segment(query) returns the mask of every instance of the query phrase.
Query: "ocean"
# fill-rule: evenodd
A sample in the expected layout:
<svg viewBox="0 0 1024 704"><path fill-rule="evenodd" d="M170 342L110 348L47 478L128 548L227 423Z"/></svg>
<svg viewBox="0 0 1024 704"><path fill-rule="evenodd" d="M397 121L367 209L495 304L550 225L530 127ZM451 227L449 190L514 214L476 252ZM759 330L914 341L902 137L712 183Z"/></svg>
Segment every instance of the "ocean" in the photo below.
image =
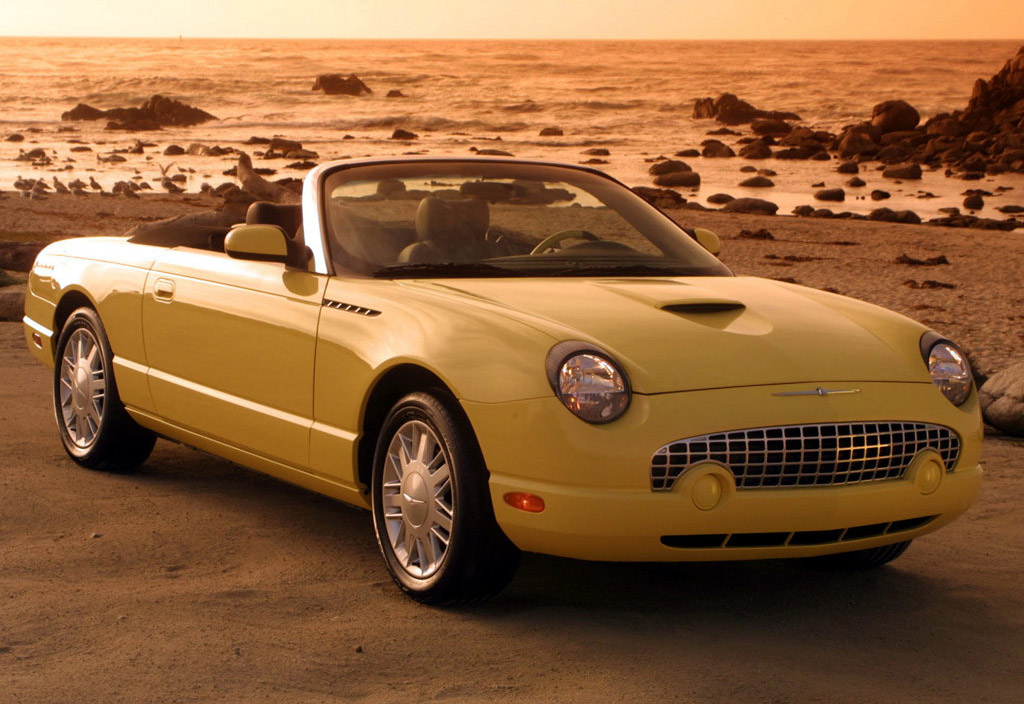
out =
<svg viewBox="0 0 1024 704"><path fill-rule="evenodd" d="M809 127L834 131L869 116L874 104L892 98L906 99L926 117L965 106L976 78L989 78L1017 51L1019 42L881 41L522 41L214 40L184 39L0 38L0 140L14 131L26 134L23 144L0 141L0 189L8 190L17 176L32 177L65 168L70 179L88 173L107 185L137 173L154 180L172 159L161 154L165 145L199 143L241 148L248 137L281 135L299 141L325 159L402 153L469 154L471 148L499 148L518 156L582 162L586 148L603 147L611 152L602 168L631 185L651 185L647 160L698 146L717 122L692 119L694 99L731 92L763 109L795 111ZM767 160L750 164L777 171L775 189L738 188L744 159L686 159L704 178L700 191L683 193L698 202L717 192L768 198L787 212L796 204L811 203L812 183L841 186L847 177L834 173L834 163ZM60 113L82 102L101 108L137 105L155 93L177 98L215 114L220 120L195 127L136 133L105 132L104 121L71 123L76 132L58 132ZM955 205L965 182L945 178L940 171L915 184L885 184L896 197L886 205L910 207L924 216L935 216L939 207ZM192 169L187 189L224 182L229 157L173 157L178 166ZM317 74L356 73L374 92L367 97L329 96L310 90ZM160 145L122 164L100 164L95 155L131 145L137 137ZM39 170L13 158L32 145L54 150L54 165ZM853 197L839 208L865 213L878 203ZM995 181L1024 194L1024 177L1010 174ZM395 127L413 131L420 137L412 143L389 140ZM280 176L302 174L275 160L256 164L278 169ZM70 153L71 139L94 145L95 153ZM562 137L539 137L540 129L555 126L564 130ZM865 193L883 183L870 173ZM385 98L389 90L400 90L406 98Z"/></svg>

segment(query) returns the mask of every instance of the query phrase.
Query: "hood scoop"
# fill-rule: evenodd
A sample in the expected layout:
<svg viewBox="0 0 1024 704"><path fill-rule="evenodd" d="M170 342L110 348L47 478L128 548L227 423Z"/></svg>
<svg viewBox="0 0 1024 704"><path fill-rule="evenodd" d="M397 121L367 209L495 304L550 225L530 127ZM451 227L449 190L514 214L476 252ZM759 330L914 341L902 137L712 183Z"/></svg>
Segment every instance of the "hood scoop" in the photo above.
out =
<svg viewBox="0 0 1024 704"><path fill-rule="evenodd" d="M724 299L699 298L683 301L663 304L659 306L662 310L683 315L691 315L712 314L743 311L746 306L739 301Z"/></svg>

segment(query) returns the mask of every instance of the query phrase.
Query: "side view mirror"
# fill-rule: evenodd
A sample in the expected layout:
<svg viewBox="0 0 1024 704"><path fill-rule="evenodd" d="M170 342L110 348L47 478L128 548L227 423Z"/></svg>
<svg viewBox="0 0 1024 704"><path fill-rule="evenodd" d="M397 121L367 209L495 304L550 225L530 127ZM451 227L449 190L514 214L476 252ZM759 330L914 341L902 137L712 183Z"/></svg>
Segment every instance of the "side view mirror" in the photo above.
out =
<svg viewBox="0 0 1024 704"><path fill-rule="evenodd" d="M230 230L225 239L224 246L225 252L232 258L248 260L286 263L288 255L286 236L283 230L276 225L262 224L244 224L236 226Z"/></svg>
<svg viewBox="0 0 1024 704"><path fill-rule="evenodd" d="M703 228L694 228L692 232L695 240L708 251L712 254L717 256L721 250L721 242L719 237L713 231Z"/></svg>

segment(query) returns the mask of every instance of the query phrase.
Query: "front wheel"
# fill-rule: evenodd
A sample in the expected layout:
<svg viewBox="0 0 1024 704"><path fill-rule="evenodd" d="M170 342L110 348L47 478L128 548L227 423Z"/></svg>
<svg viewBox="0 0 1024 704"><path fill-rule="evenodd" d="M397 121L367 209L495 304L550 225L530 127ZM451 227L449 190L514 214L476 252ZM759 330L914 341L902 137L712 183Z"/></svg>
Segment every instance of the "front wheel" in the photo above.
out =
<svg viewBox="0 0 1024 704"><path fill-rule="evenodd" d="M385 420L376 448L372 480L372 511L377 540L388 569L397 584L414 599L428 604L451 605L483 601L507 586L518 568L519 552L496 525L481 454L467 422L437 396L415 392L398 401Z"/></svg>
<svg viewBox="0 0 1024 704"><path fill-rule="evenodd" d="M137 425L127 413L119 398L112 370L113 355L101 320L93 309L82 307L73 312L60 332L57 345L53 392L55 418L64 448L73 461L87 468L121 472L133 470L148 457L155 443L155 434Z"/></svg>

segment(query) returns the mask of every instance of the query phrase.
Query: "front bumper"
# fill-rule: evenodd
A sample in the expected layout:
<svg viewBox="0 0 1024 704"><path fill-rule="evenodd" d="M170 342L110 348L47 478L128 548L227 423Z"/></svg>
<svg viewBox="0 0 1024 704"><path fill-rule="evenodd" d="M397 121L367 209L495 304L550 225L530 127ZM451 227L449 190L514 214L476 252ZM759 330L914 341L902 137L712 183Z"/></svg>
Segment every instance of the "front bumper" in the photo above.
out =
<svg viewBox="0 0 1024 704"><path fill-rule="evenodd" d="M496 519L509 538L522 550L583 559L625 561L692 561L803 557L868 548L906 540L938 529L966 510L975 499L980 483L981 422L975 395L957 409L929 384L857 383L862 393L833 397L780 397L772 394L807 387L803 385L737 388L635 397L629 412L619 422L593 427L573 417L554 397L506 404L463 404L478 436L490 473L490 488ZM931 422L953 428L961 439L961 452L954 471L943 473L939 485L923 487L913 469L900 479L840 486L736 490L726 469L708 464L687 472L670 492L650 491L650 456L662 445L685 437L738 428L881 419ZM527 492L543 497L546 507L542 513L526 513L502 501L507 492ZM708 510L698 480L709 473L722 479L723 492L716 504Z"/></svg>

